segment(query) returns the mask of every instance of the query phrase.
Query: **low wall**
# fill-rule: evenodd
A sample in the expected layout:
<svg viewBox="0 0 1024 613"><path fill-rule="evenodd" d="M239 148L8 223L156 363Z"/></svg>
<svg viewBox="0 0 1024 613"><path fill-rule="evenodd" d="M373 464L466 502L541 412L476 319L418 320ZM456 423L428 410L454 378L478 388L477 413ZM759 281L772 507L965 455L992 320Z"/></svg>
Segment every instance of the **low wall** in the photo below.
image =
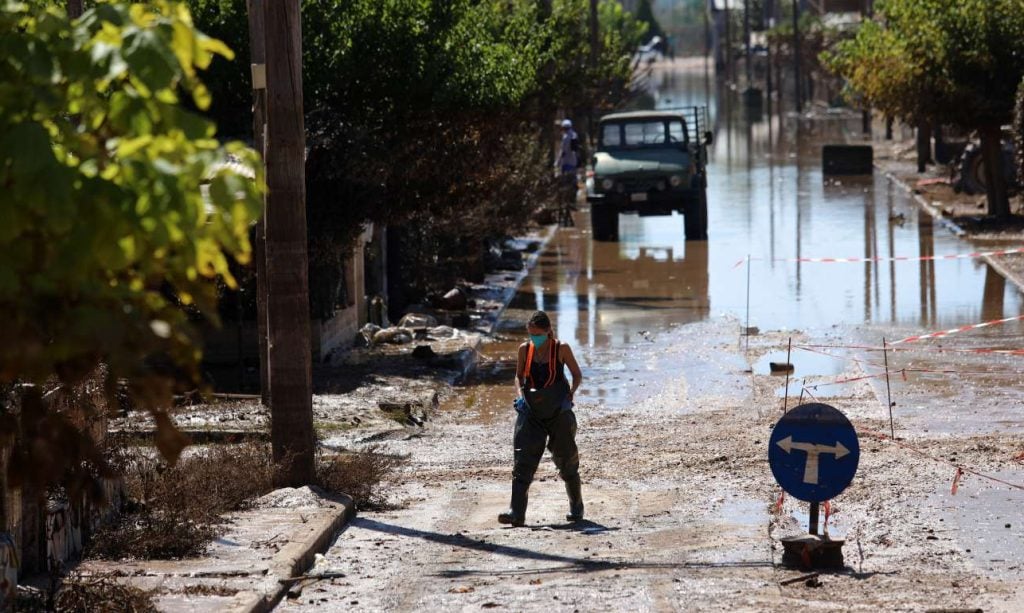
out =
<svg viewBox="0 0 1024 613"><path fill-rule="evenodd" d="M336 311L335 315L327 320L312 320L311 325L311 343L314 362L322 362L334 351L351 347L360 327L360 317L359 308L354 305L348 308Z"/></svg>

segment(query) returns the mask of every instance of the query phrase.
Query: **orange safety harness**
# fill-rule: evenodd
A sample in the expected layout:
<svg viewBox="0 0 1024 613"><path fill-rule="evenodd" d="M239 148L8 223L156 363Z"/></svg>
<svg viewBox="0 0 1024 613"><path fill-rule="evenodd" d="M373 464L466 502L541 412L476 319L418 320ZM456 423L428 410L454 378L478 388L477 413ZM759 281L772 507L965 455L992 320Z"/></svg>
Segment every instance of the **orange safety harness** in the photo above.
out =
<svg viewBox="0 0 1024 613"><path fill-rule="evenodd" d="M549 343L551 346L548 367L549 372L547 381L541 387L545 388L551 385L555 382L557 374L557 365L559 341L549 337ZM523 377L524 383L528 380L532 383L532 378L531 369L535 348L532 342L529 342Z"/></svg>

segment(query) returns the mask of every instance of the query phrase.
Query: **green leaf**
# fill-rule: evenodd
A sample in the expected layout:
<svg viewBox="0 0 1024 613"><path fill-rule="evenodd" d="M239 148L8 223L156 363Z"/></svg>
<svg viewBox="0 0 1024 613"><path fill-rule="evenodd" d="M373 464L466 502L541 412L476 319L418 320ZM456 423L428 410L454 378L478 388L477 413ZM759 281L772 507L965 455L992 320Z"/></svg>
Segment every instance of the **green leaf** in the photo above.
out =
<svg viewBox="0 0 1024 613"><path fill-rule="evenodd" d="M0 166L10 164L12 175L33 175L51 169L57 164L49 134L43 126L35 122L28 121L11 127L0 139Z"/></svg>

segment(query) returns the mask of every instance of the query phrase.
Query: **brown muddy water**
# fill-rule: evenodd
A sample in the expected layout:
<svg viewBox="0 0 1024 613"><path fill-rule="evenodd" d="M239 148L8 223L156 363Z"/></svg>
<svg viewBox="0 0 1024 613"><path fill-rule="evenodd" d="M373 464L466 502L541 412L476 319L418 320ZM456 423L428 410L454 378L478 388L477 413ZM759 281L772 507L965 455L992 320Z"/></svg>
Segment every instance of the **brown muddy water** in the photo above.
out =
<svg viewBox="0 0 1024 613"><path fill-rule="evenodd" d="M680 326L720 317L735 322L738 344L746 323L763 331L800 334L804 341L828 346L815 352L797 349L791 358L796 367L788 392L799 395L807 376L819 383L837 378L854 362L866 375L883 372L881 353L862 349L911 335L1024 314L1022 294L980 260L826 263L794 261L800 258L921 256L964 253L976 250L922 212L906 192L882 176L828 179L821 172L820 148L824 143L863 142L859 116L825 113L799 122L788 112L753 117L742 108L735 93L706 81L700 70L656 70L649 82L657 108L702 104L709 106L715 138L708 170L709 241L685 242L682 217L621 216L619 243L592 242L586 209L576 214L577 227L560 229L515 297L501 326L502 339L485 348L480 372L448 406L472 409L475 420L508 414L516 345L525 339L524 320L534 308L550 312L558 337L573 346L587 378L578 398L612 409L624 409L669 377L685 376L697 386L742 389L744 371L765 371L768 361L784 361L784 351L742 362L707 363L704 359L661 360ZM937 346L1021 348L1024 323L1016 322L933 341L903 345L908 351L890 354L891 383L903 425L932 432L1024 430L1021 407L1024 357L935 352ZM886 151L889 145L876 134L876 152ZM884 395L884 377L873 382ZM779 396L787 389L780 379Z"/></svg>
<svg viewBox="0 0 1024 613"><path fill-rule="evenodd" d="M681 217L622 217L618 243L593 243L585 208L577 214L577 226L557 231L506 312L493 341L483 347L478 374L445 398L442 415L420 433L374 442L389 452L409 455L410 468L395 483L402 502L395 510L361 512L324 556L345 578L319 584L281 607L326 610L665 610L782 611L797 607L816 610L1021 610L1020 561L1024 556L1024 523L1017 520L1023 492L964 475L956 497L949 486L958 462L1010 482L1024 482L1017 462L1021 404L1020 357L950 351L981 347L1019 347L1024 327L1012 324L954 335L940 342L903 345L889 356L896 436L931 460L868 433L889 427L883 378L835 386L836 380L883 373L882 354L869 348L914 334L1022 314L1021 294L972 260L854 264L796 263L790 258L962 253L973 249L921 214L907 195L880 176L827 185L820 171L820 144L859 140L859 118L752 121L726 93L706 88L700 72L656 72L651 89L658 106L710 102L716 138L709 174L709 242L685 243ZM565 498L552 466L545 461L531 490L527 529L505 529L494 521L507 502L512 455L512 381L516 346L525 339L525 320L538 307L551 313L558 336L573 346L586 378L576 404L588 523L563 525ZM852 485L835 500L829 533L847 538L847 569L823 576L821 586L780 586L779 580L798 571L780 569L778 537L807 531L807 505L788 497L774 515L779 492L766 462L768 436L783 407L813 394L843 410L861 432L861 467ZM785 377L769 375L768 362L785 360L794 365L785 402ZM735 263L750 254L750 324L761 331L745 339L748 269Z"/></svg>
<svg viewBox="0 0 1024 613"><path fill-rule="evenodd" d="M446 403L470 422L500 423L509 416L516 346L525 339L524 322L534 308L550 312L558 337L573 346L586 378L577 399L597 412L629 411L671 379L685 378L692 395L744 398L750 391L749 373L768 374L768 363L790 361L795 367L789 381L790 407L813 394L835 399L837 407L856 384L838 383L853 374L870 375L883 420L887 393L892 395L897 436L908 438L1024 431L1024 357L965 353L959 350L977 348L1022 348L1024 324L1018 322L962 333L945 339L906 344L889 356L890 380L886 389L882 353L866 349L913 335L1023 314L1024 302L1020 291L980 260L826 263L793 261L802 258L876 258L966 253L976 250L918 208L907 193L877 172L873 177L826 179L821 172L820 146L829 142L862 142L859 117L828 117L798 122L790 115L751 120L729 91L707 91L701 73L668 71L651 76L658 107L709 103L715 135L708 172L709 241L685 242L682 217L621 217L619 243L592 242L586 209L576 215L577 227L559 230L522 286L500 326L502 337L485 348L479 373ZM1024 501L1020 491L978 482L968 496L951 497L948 483L937 483L930 501L978 565L1004 575L1018 572L1024 541L1010 510ZM684 327L707 319L733 321L740 346L748 323L781 340L791 334L796 345L824 345L787 351L781 342L770 351L748 354L746 360L679 344L695 342ZM764 506L744 500L751 526L765 520ZM845 535L850 528L841 517L833 521L832 534ZM1002 478L1020 483L1022 471L1007 470ZM805 526L807 517L798 510L792 519ZM776 396L788 393L780 376ZM876 152L888 149L885 141L875 140Z"/></svg>

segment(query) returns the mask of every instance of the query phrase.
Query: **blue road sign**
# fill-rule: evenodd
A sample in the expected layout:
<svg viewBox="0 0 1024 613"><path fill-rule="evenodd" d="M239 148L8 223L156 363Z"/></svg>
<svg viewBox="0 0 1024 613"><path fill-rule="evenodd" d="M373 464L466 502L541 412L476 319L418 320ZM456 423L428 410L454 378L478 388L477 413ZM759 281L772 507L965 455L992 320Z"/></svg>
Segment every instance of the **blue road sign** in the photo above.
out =
<svg viewBox="0 0 1024 613"><path fill-rule="evenodd" d="M821 502L832 499L843 491L852 482L859 463L859 445L856 431L848 419L834 407L820 403L808 403L794 408L785 414L776 425L769 440L769 463L775 479L786 492L798 499L808 502Z"/></svg>

